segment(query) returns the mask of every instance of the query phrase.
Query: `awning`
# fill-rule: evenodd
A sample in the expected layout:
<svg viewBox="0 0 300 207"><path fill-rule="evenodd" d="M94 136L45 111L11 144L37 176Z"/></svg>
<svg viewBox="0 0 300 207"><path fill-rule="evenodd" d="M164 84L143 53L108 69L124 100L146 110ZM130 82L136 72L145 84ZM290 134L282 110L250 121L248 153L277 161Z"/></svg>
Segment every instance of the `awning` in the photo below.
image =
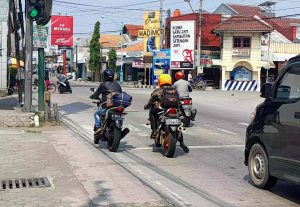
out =
<svg viewBox="0 0 300 207"><path fill-rule="evenodd" d="M294 54L278 53L273 53L272 56L272 61L283 62L290 59L291 58L296 56L299 54Z"/></svg>

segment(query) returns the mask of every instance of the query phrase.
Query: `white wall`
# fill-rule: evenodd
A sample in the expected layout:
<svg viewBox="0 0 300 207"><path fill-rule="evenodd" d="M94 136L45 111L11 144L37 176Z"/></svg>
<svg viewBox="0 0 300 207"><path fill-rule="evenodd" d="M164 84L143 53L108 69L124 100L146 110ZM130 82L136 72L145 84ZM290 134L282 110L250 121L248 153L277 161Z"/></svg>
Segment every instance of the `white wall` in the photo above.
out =
<svg viewBox="0 0 300 207"><path fill-rule="evenodd" d="M0 0L0 6L1 4L0 11L0 39L1 43L0 45L1 49L0 60L0 90L2 89L6 89L7 87L7 38L8 28L7 24L8 20L9 0Z"/></svg>

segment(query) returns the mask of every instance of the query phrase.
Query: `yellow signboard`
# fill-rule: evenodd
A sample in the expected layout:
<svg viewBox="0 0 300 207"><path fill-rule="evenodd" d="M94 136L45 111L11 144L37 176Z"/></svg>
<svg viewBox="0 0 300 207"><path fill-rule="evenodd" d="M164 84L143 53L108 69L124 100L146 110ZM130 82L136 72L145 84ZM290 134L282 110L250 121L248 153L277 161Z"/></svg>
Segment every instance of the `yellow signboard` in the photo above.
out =
<svg viewBox="0 0 300 207"><path fill-rule="evenodd" d="M138 33L138 37L145 37L143 38L151 36L159 37L161 37L159 36L164 34L164 30L162 29L155 29L149 30L145 29L147 30L139 30Z"/></svg>
<svg viewBox="0 0 300 207"><path fill-rule="evenodd" d="M164 70L162 69L154 69L154 76L157 76L158 77L164 73Z"/></svg>
<svg viewBox="0 0 300 207"><path fill-rule="evenodd" d="M160 11L148 11L144 13L144 30L142 30L139 31L139 35L140 37L140 32L141 31L141 37L144 37L144 52L151 52L154 50L160 49L160 35L157 34L160 32L161 32L160 23Z"/></svg>

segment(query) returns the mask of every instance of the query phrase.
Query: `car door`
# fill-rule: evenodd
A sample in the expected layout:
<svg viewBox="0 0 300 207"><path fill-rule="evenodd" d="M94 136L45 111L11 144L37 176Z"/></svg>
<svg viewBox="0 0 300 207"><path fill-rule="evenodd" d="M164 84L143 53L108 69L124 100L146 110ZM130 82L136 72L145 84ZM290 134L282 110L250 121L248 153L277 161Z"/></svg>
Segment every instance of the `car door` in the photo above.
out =
<svg viewBox="0 0 300 207"><path fill-rule="evenodd" d="M271 174L282 178L300 183L300 65L295 64L286 70L288 71L283 76L276 86L274 98L270 102L265 119L265 126L263 130L263 141L265 142L269 157L269 165Z"/></svg>

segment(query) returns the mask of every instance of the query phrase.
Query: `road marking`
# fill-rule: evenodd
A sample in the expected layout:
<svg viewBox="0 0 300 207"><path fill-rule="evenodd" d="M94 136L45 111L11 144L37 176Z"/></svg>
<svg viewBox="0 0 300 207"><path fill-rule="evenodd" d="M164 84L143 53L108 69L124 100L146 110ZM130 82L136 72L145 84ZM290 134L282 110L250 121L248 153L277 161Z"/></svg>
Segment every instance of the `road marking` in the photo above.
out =
<svg viewBox="0 0 300 207"><path fill-rule="evenodd" d="M151 126L146 124L140 124L143 126L149 129L151 129Z"/></svg>
<svg viewBox="0 0 300 207"><path fill-rule="evenodd" d="M228 134L234 135L238 135L236 133L229 131L228 130L216 127L217 130L218 128L218 130Z"/></svg>
<svg viewBox="0 0 300 207"><path fill-rule="evenodd" d="M245 122L241 122L237 124L244 126L248 126L250 124Z"/></svg>
<svg viewBox="0 0 300 207"><path fill-rule="evenodd" d="M227 148L242 148L246 146L244 145L206 145L202 146L187 146L191 149L210 149ZM135 148L121 148L124 149L128 149L136 151L151 150L155 149L159 149L161 148L153 147L139 147Z"/></svg>

